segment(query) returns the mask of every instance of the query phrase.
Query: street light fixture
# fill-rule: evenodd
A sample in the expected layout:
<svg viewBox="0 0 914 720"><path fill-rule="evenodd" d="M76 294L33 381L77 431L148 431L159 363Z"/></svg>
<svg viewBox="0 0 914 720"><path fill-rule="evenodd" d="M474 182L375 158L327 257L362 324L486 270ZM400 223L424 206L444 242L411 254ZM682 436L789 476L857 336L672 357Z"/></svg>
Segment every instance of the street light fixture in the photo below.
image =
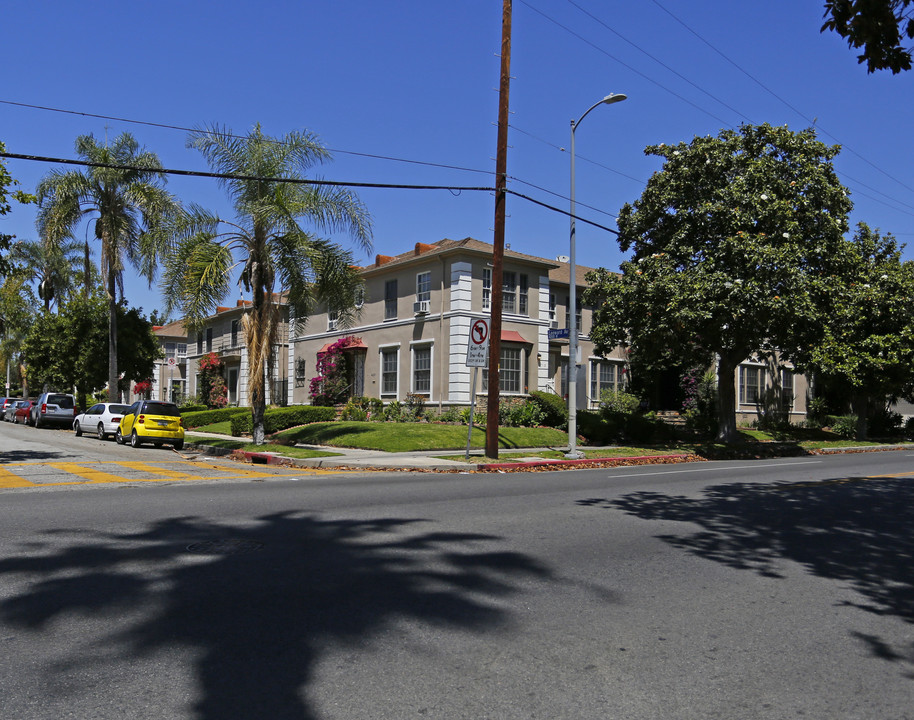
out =
<svg viewBox="0 0 914 720"><path fill-rule="evenodd" d="M611 93L587 109L577 121L571 120L570 154L571 158L570 173L571 177L570 198L570 249L569 260L570 264L569 320L568 406L568 421L569 449L566 458L575 459L583 457L583 453L577 450L576 436L577 390L577 368L578 334L576 311L577 299L576 283L575 224L575 131L577 127L590 112L602 104L612 104L626 100L627 95L619 93Z"/></svg>

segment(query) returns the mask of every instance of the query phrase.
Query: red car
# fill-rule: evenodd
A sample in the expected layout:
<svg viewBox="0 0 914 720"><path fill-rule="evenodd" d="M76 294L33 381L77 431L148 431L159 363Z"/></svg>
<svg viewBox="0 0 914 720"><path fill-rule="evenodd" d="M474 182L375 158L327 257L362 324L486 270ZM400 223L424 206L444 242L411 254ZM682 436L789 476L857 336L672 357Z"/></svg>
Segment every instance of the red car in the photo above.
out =
<svg viewBox="0 0 914 720"><path fill-rule="evenodd" d="M28 424L31 408L36 404L36 400L28 400L26 401L20 401L16 403L13 419L13 424Z"/></svg>

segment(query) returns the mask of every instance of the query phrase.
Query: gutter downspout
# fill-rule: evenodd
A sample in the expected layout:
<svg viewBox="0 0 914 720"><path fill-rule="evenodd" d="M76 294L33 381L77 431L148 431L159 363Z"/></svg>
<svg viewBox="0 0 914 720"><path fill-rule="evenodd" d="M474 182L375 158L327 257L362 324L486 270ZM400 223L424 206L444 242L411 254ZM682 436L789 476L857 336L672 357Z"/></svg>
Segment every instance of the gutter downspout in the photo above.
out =
<svg viewBox="0 0 914 720"><path fill-rule="evenodd" d="M438 353L439 375L439 392L438 409L439 415L442 411L443 396L444 384L444 361L443 342L444 338L443 333L443 321L445 298L445 260L443 256L439 255L442 273L440 287L440 300L439 323L438 336L441 342Z"/></svg>

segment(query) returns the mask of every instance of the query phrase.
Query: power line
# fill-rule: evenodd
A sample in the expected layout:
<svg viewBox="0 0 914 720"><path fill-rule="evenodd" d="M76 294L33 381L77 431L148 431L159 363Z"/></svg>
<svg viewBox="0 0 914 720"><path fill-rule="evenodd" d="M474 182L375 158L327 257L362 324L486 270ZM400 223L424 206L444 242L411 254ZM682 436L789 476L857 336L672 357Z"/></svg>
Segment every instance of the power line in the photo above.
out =
<svg viewBox="0 0 914 720"><path fill-rule="evenodd" d="M0 100L0 104L52 112L113 121L192 133L196 132L209 133L207 129L191 128L178 125L133 119L116 116L85 112L5 100ZM395 157L355 151L326 148L332 153L417 165L436 168L492 175L492 171L434 162ZM507 176L510 181L531 187L567 200L570 198L544 188L515 176ZM607 170L625 176L617 171L579 155L578 159L595 164ZM247 136L230 133L222 133L227 137L239 140L248 140ZM582 204L589 209L615 217L597 208ZM270 142L280 144L284 141L270 138ZM511 126L515 131L526 132L515 127ZM639 182L638 179L624 176Z"/></svg>
<svg viewBox="0 0 914 720"><path fill-rule="evenodd" d="M447 190L453 192L481 192L494 193L497 188L488 186L415 185L411 184L375 183L352 181L340 181L292 178L278 178L164 168L155 168L155 172L168 175L209 178L225 180L242 180L302 185L347 187L377 189L425 190ZM142 168L126 165L11 153L7 152L0 152L2 158L119 170L141 170L150 171L148 167ZM570 212L510 189L505 189L506 193L557 213L570 217ZM611 233L618 235L618 231L601 224L575 215L576 220Z"/></svg>
<svg viewBox="0 0 914 720"><path fill-rule="evenodd" d="M671 89L663 85L649 76L611 54L603 48L587 39L567 26L523 0L518 0L524 5L547 20L622 66L685 103L716 120L726 126L732 127L732 124L714 114L705 108L693 102Z"/></svg>
<svg viewBox="0 0 914 720"><path fill-rule="evenodd" d="M759 80L707 40L682 20L656 0L652 0L653 3L725 60L764 90L778 100L804 120L823 134L839 144L845 149L872 167L910 192L914 192L913 188L885 171L863 155L847 145L821 127L817 127L817 118L810 118ZM888 195L883 195L892 200Z"/></svg>
<svg viewBox="0 0 914 720"><path fill-rule="evenodd" d="M0 104L52 112L113 121L192 133L199 133L210 134L209 130L198 128L191 128L178 125L133 119L95 113L84 112L5 100L0 100ZM492 175L491 170L484 170L454 165L380 155L355 151L326 148L329 152L339 154L432 167L442 169L447 169ZM247 136L226 133L222 133L227 137L239 140L248 140ZM281 140L271 139L274 143L283 144Z"/></svg>

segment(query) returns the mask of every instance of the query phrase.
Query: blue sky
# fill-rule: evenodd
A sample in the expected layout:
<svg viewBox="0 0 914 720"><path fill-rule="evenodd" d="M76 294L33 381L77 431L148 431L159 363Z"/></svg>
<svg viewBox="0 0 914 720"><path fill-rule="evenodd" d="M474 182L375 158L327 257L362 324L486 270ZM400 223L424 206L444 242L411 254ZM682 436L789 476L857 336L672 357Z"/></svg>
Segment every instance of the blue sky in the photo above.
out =
<svg viewBox="0 0 914 720"><path fill-rule="evenodd" d="M334 162L318 169L321 178L341 181L490 187L494 182L502 0L423 1L397 0L210 2L160 0L155 3L41 1L5 4L3 11L5 70L0 96L0 138L12 153L73 158L75 137L90 133L104 139L128 130L169 168L206 170L202 157L185 147L185 131L97 118L93 114L186 128L218 122L241 134L258 121L269 135L307 128L334 152ZM614 228L619 207L638 198L659 161L642 153L647 144L683 142L747 122L785 124L796 130L815 124L823 141L845 147L835 164L855 204L851 222L865 221L911 245L904 257L914 260L914 172L911 149L914 73L868 75L839 36L820 33L822 4L819 0L697 0L514 0L508 170L512 189L563 209L569 208L569 122L609 92L628 94L628 101L595 109L578 129L576 191L579 216ZM375 189L358 191L373 217L375 252L392 255L441 238L493 240L494 199L490 193ZM510 196L505 240L513 250L551 258L568 252L568 217ZM578 223L578 262L615 269L623 259L613 234ZM220 186L212 179L172 178L167 187L181 199L230 214ZM128 274L127 299L148 311L163 305L157 289ZM0 221L5 232L34 239L34 209L17 207ZM51 165L10 159L8 169L30 191ZM357 252L360 263L374 258Z"/></svg>

